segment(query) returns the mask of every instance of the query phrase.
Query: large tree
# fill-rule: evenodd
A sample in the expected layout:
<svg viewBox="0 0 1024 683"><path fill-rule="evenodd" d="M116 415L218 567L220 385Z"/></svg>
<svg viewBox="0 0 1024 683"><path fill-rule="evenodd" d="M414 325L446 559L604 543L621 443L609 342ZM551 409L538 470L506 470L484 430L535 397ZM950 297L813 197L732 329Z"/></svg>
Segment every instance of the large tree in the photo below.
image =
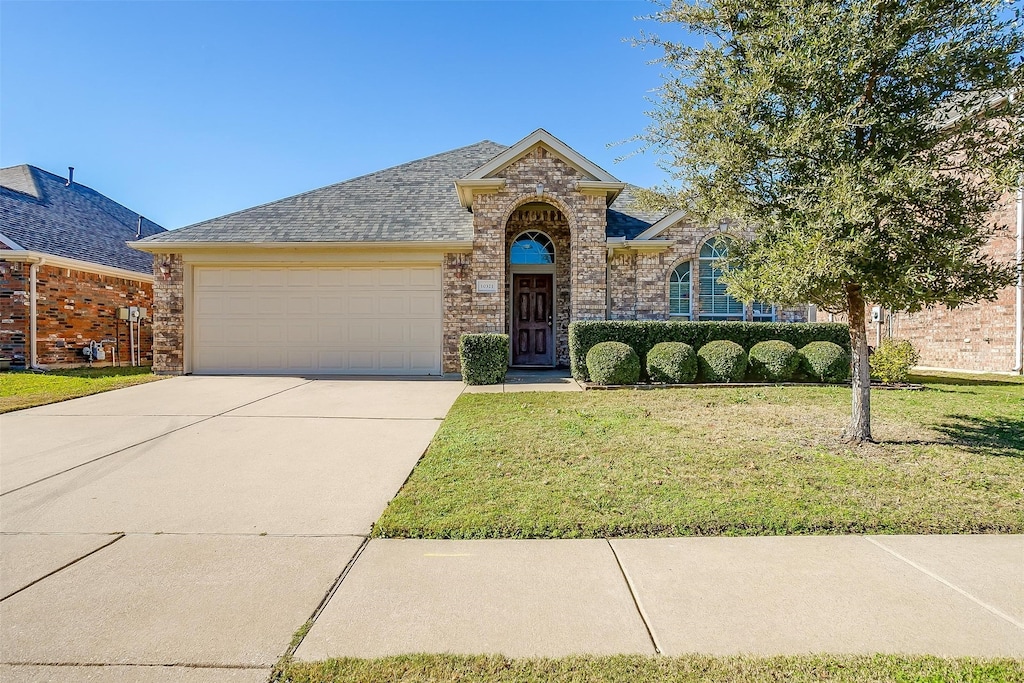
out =
<svg viewBox="0 0 1024 683"><path fill-rule="evenodd" d="M1019 185L1024 159L1021 60L1024 37L1020 4L997 0L672 0L653 15L667 35L643 34L637 42L662 51L663 86L654 100L651 124L640 137L645 148L658 152L678 184L643 194L642 204L675 204L711 221L727 217L753 228L756 238L735 248L725 270L729 291L737 298L787 304L809 303L848 317L853 355L853 412L845 437L850 442L870 441L870 390L865 302L910 312L933 306L957 307L993 297L1016 277L1016 266L987 259L983 249L994 228L989 214L1005 191Z"/></svg>

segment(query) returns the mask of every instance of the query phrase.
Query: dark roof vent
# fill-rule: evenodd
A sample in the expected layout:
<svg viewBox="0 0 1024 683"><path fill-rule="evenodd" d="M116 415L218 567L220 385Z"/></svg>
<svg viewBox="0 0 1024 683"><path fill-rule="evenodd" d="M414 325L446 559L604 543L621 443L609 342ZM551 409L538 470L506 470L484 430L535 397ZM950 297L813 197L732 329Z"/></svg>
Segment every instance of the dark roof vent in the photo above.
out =
<svg viewBox="0 0 1024 683"><path fill-rule="evenodd" d="M70 187L73 183L74 166L68 166L68 178L66 183L66 187Z"/></svg>

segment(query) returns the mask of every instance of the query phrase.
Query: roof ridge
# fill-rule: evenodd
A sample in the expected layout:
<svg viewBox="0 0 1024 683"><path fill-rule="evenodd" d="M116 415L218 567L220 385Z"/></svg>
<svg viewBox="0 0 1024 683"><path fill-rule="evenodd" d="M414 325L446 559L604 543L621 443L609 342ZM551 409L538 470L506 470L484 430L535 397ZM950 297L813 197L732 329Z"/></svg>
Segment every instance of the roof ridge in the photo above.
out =
<svg viewBox="0 0 1024 683"><path fill-rule="evenodd" d="M219 220L256 210L284 201L300 198L311 194L403 168L439 157L451 154L487 143L498 145L502 144L487 140L477 142L405 162L400 164L325 185L292 195L290 195L208 219L175 229L175 232L181 231L204 225L212 221Z"/></svg>

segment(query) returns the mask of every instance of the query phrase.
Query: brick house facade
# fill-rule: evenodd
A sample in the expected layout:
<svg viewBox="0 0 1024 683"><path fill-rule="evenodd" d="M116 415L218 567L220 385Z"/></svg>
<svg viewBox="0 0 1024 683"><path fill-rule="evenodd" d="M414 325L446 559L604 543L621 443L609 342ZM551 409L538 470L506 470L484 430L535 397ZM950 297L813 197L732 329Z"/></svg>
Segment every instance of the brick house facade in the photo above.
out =
<svg viewBox="0 0 1024 683"><path fill-rule="evenodd" d="M1021 325L1024 283L1019 282L1000 291L996 299L954 309L938 306L915 313L895 312L879 308L876 322L872 320L872 307L869 303L866 317L869 321L868 342L873 346L888 338L910 340L920 353L920 367L975 372L1022 373L1021 343ZM997 230L982 250L989 258L1004 263L1021 263L1023 209L1021 191L1004 193L990 220Z"/></svg>
<svg viewBox="0 0 1024 683"><path fill-rule="evenodd" d="M630 188L542 129L510 147L484 142L132 243L154 256L154 369L164 373L266 373L435 374L459 372L458 340L466 332L510 333L513 365L560 366L568 365L568 324L576 320L689 318L803 321L814 313L806 308L756 310L733 301L721 311L705 308L705 300L726 298L714 281L713 262L701 256L703 247L724 237L743 239L727 227L695 224L680 213L652 214L635 209ZM686 286L670 282L681 263L689 278Z"/></svg>
<svg viewBox="0 0 1024 683"><path fill-rule="evenodd" d="M132 307L149 312L153 310L153 277L151 273L151 258L127 247L126 242L142 233L145 237L164 230L90 188L27 165L0 170L0 357L12 360L14 365L56 368L84 366L91 362L83 352L93 342L103 347L103 360L93 361L97 365L131 365L131 350L134 345L138 361L145 366L153 362L152 326L146 316L132 326L118 314Z"/></svg>

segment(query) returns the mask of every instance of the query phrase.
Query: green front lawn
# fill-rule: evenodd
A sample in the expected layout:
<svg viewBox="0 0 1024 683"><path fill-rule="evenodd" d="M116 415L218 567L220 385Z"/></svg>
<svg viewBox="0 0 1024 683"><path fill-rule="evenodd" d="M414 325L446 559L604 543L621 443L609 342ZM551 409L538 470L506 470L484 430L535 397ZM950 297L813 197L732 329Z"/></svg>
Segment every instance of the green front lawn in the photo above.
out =
<svg viewBox="0 0 1024 683"><path fill-rule="evenodd" d="M480 538L881 533L945 533L1024 532L1024 382L1006 377L973 378L935 375L914 378L926 384L926 391L873 391L874 435L882 443L851 447L839 443L849 410L850 390L842 387L806 386L747 388L710 388L572 393L466 394L456 402L421 462L374 527L375 535L385 537Z"/></svg>
<svg viewBox="0 0 1024 683"><path fill-rule="evenodd" d="M163 378L153 374L149 367L107 367L58 370L41 373L14 371L0 372L0 413L57 402L97 393L158 380Z"/></svg>
<svg viewBox="0 0 1024 683"><path fill-rule="evenodd" d="M1024 682L1024 662L1017 660L946 659L927 656L807 656L762 658L748 657L716 657L693 655L681 657L655 657L633 656L596 657L581 656L556 659L511 659L498 656L410 655L375 659L342 659L311 663L289 663L272 679L281 683L362 683L459 681L465 683L644 683L651 681L682 683L761 683L765 681L785 681L791 683L875 683L880 681L936 683Z"/></svg>

